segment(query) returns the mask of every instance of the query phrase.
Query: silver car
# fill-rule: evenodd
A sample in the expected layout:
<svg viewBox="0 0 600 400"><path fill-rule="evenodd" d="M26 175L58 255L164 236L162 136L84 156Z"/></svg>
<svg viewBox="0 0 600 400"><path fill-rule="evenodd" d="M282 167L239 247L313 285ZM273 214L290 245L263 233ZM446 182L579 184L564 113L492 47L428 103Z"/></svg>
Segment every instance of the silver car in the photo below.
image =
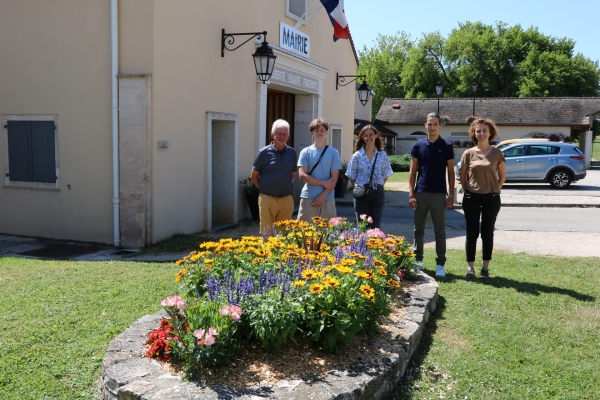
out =
<svg viewBox="0 0 600 400"><path fill-rule="evenodd" d="M516 143L502 148L506 161L506 182L548 182L555 188L562 189L566 188L573 182L583 179L586 175L584 155L575 144L556 142L530 142L526 143ZM460 174L461 162L457 166L457 178Z"/></svg>

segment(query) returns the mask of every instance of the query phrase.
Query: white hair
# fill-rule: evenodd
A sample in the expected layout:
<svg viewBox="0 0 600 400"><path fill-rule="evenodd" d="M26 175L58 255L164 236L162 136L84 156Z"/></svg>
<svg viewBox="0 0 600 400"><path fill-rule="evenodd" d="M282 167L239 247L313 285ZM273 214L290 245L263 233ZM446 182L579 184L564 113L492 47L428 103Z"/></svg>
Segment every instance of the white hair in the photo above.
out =
<svg viewBox="0 0 600 400"><path fill-rule="evenodd" d="M290 124L286 121L282 119L278 119L273 123L271 133L275 133L278 127L286 127L289 133L290 129Z"/></svg>

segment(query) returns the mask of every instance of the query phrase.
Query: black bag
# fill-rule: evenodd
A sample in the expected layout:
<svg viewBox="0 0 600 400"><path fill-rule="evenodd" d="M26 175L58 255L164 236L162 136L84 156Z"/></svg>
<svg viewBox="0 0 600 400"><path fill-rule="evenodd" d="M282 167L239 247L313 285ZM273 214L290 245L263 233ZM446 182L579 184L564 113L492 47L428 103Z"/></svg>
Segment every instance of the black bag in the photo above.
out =
<svg viewBox="0 0 600 400"><path fill-rule="evenodd" d="M377 152L375 158L372 169L369 182L364 185L355 185L353 189L353 196L356 200L361 201L368 201L371 199L372 193L371 183L378 154Z"/></svg>
<svg viewBox="0 0 600 400"><path fill-rule="evenodd" d="M369 184L365 185L355 185L353 189L353 196L356 200L363 201L367 201L371 199L371 188Z"/></svg>

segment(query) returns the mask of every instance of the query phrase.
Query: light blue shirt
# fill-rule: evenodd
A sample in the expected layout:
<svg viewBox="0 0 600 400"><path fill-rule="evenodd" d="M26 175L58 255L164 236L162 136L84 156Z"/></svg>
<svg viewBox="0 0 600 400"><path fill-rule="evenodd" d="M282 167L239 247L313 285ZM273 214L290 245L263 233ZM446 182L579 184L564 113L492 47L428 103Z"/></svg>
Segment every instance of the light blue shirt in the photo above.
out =
<svg viewBox="0 0 600 400"><path fill-rule="evenodd" d="M372 160L370 162L363 146L362 148L353 154L348 164L346 172L346 176L354 180L356 185L364 185L369 182L373 165L375 161L375 154L377 154L376 164L373 173L372 187L376 190L376 185L383 185L385 179L392 175L393 173L388 157L385 151L377 151L373 156Z"/></svg>
<svg viewBox="0 0 600 400"><path fill-rule="evenodd" d="M328 146L325 153L317 166L311 174L312 177L321 180L326 180L331 179L331 170L339 170L342 168L341 159L339 153L335 148ZM303 149L300 153L298 160L298 167L307 167L307 173L311 171L321 155L323 148L318 148L312 145ZM305 184L301 192L300 197L313 199L323 192L324 186ZM324 200L334 200L334 191L330 191Z"/></svg>

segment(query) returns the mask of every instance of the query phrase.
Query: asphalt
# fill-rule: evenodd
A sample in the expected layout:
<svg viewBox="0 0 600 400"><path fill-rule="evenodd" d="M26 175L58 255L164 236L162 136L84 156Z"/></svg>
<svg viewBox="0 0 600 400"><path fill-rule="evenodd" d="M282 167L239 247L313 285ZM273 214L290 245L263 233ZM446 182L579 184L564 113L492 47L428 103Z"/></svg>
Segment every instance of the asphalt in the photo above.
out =
<svg viewBox="0 0 600 400"><path fill-rule="evenodd" d="M0 263L3 257L22 257L44 259L92 261L123 260L146 262L171 262L182 258L188 253L138 254L136 250L122 249L103 244L44 239L0 234ZM561 190L551 188L549 184L507 184L503 187L501 196L503 207L552 207L585 208L589 207L600 208L600 167L594 167L589 170L585 179L572 184L569 188ZM523 236L522 232L509 233L501 232L498 239L503 236L513 251L521 249L516 243L524 244L522 251L533 249L540 254L553 254L552 244L543 245L549 242L546 232L546 241L528 244L527 239L535 235ZM386 207L408 207L408 185L404 183L388 183L386 194ZM251 225L244 228L238 227L220 232L220 236L238 236L242 234L256 234L257 227ZM347 192L345 197L335 200L340 206L352 204L351 192ZM596 252L590 250L599 247L580 243L583 250L590 248L589 256L597 256ZM460 208L462 194L457 191L455 208ZM455 243L459 248L464 245L464 240L459 238ZM595 236L590 238L590 244L596 241ZM448 248L455 247L452 242L448 242ZM584 255L579 249L577 255ZM559 231L556 235L562 235Z"/></svg>

